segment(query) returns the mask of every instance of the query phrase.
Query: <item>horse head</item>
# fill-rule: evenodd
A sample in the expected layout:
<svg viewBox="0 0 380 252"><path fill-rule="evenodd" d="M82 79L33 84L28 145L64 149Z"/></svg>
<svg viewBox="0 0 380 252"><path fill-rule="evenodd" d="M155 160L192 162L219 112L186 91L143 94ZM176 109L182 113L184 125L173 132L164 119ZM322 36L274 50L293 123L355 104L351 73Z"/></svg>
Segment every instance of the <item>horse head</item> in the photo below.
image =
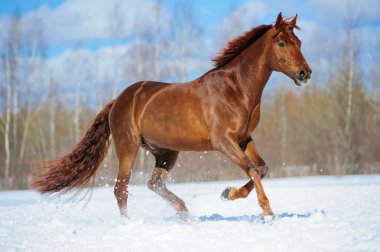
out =
<svg viewBox="0 0 380 252"><path fill-rule="evenodd" d="M294 80L295 84L299 86L306 85L311 76L312 71L305 59L301 51L301 42L294 32L294 29L299 29L296 23L297 21L297 15L292 19L283 19L281 12L280 12L277 17L275 24L271 29L272 41L270 53L270 66L272 70L281 72Z"/></svg>

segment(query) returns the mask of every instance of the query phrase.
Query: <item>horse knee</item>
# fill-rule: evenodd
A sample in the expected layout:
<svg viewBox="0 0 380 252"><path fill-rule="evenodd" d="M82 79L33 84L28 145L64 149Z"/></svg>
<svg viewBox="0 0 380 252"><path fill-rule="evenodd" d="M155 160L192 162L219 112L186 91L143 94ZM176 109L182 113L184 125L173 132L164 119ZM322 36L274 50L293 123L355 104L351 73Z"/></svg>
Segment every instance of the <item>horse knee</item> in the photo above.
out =
<svg viewBox="0 0 380 252"><path fill-rule="evenodd" d="M260 175L260 177L261 179L265 177L268 171L268 165L267 167L264 163L264 165L260 165L256 166L257 165L251 165L249 168L250 171L254 171L254 174ZM249 172L250 177L251 176L251 172Z"/></svg>
<svg viewBox="0 0 380 252"><path fill-rule="evenodd" d="M158 180L154 180L150 179L147 184L147 187L151 190L155 192L156 192L161 189L165 187L165 183L164 185L163 182Z"/></svg>
<svg viewBox="0 0 380 252"><path fill-rule="evenodd" d="M261 166L260 172L261 176L261 178L264 178L266 175L268 171L268 166L264 165L265 166Z"/></svg>

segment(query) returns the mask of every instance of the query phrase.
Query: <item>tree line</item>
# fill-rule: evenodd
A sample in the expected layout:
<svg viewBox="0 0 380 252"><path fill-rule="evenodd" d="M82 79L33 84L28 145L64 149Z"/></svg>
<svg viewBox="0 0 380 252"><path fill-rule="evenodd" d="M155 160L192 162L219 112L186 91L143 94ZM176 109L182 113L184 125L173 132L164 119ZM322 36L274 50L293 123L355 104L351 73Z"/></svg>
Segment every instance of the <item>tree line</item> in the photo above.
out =
<svg viewBox="0 0 380 252"><path fill-rule="evenodd" d="M38 172L40 161L48 160L67 153L82 137L88 125L99 109L120 92L120 83L127 83L123 88L139 80L156 80L185 81L191 79L194 66L206 60L199 48L204 46L203 33L191 5L184 2L176 8L175 18L169 31L162 29L163 15L162 7L158 4L154 14L156 24L149 32L139 33L139 19L135 23L136 30L131 42L121 35L122 15L116 6L109 24L113 41L107 54L109 68L105 69L98 54L89 55L78 43L67 62L60 69L64 75L52 70L52 61L47 57L48 43L44 36L43 17L36 16L31 23L25 24L17 11L11 18L7 27L3 27L1 39L0 90L0 189L13 189L28 188L33 173ZM311 85L303 89L290 86L291 81L287 79L275 87L267 87L262 100L262 112L261 121L253 136L259 152L270 168L268 176L275 177L305 175L334 175L380 173L380 141L378 137L380 133L380 69L379 58L380 39L374 51L369 77L363 74L363 64L358 57L363 49L358 42L354 20L350 19L342 25L345 33L340 50L327 57L330 66L328 72L318 65L311 64L315 76ZM236 179L245 178L245 174L222 154L215 152L181 153L171 176L172 181L179 182ZM133 183L146 183L154 164L153 156L140 148L134 167ZM99 185L113 185L117 172L117 159L111 149L95 182ZM310 62L318 62L319 55L317 50ZM205 69L209 66L208 62L198 66ZM317 74L324 71L323 78Z"/></svg>

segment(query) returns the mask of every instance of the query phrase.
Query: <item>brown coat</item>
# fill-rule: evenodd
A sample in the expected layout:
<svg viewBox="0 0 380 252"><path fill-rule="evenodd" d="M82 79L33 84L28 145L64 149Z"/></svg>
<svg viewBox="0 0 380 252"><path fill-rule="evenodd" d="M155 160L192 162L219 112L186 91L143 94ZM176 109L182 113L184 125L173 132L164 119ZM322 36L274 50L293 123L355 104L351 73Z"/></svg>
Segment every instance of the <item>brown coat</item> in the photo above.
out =
<svg viewBox="0 0 380 252"><path fill-rule="evenodd" d="M168 173L174 165L179 151L193 151L214 150L222 152L246 172L251 180L241 188L227 188L222 194L222 198L230 200L246 197L255 186L264 216L273 214L260 181L267 171L265 163L258 155L251 137L260 120L260 104L263 90L273 71L280 71L292 78L297 85L305 84L311 75L311 71L300 50L301 42L292 31L299 28L296 24L297 16L290 21L283 19L280 12L274 25L264 25L256 27L239 37L231 41L215 60L215 68L196 79L187 83L179 83L173 84L149 81L139 82L130 86L125 90L100 113L82 141L77 146L72 153L48 165L47 171L34 182L35 188L42 192L65 192L87 184L98 168L108 146L108 141L104 140L104 133L107 139L112 133L119 162L119 173L115 189L115 193L122 216L126 216L127 188L134 159L140 145L150 151L156 157L156 167L149 182L148 186L172 204L178 213L188 212L183 201L166 188L165 181ZM96 134L102 129L103 135ZM68 177L68 172L73 175Z"/></svg>

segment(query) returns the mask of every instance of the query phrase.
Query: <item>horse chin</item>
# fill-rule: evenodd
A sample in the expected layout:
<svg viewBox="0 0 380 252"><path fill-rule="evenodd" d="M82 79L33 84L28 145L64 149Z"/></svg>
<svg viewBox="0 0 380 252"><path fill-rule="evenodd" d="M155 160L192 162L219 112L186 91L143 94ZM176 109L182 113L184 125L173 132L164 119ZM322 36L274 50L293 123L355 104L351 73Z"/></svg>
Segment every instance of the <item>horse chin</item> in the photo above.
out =
<svg viewBox="0 0 380 252"><path fill-rule="evenodd" d="M294 82L297 86L306 86L308 83L308 79L304 80L300 80L296 78L292 78Z"/></svg>

